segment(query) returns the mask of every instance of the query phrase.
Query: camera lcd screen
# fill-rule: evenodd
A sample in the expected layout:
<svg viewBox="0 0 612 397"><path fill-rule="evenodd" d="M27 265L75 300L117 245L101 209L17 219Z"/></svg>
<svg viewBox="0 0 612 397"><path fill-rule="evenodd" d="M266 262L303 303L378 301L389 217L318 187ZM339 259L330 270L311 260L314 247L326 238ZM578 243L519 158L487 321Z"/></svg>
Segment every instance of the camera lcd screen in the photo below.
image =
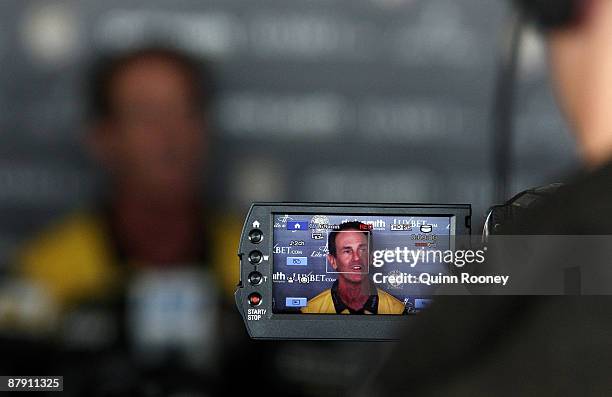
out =
<svg viewBox="0 0 612 397"><path fill-rule="evenodd" d="M273 312L288 314L363 314L396 315L416 313L427 306L430 300L431 287L420 282L422 273L435 274L445 269L443 255L453 249L454 216L440 216L316 214L273 214L273 271L272 275L273 297Z"/></svg>

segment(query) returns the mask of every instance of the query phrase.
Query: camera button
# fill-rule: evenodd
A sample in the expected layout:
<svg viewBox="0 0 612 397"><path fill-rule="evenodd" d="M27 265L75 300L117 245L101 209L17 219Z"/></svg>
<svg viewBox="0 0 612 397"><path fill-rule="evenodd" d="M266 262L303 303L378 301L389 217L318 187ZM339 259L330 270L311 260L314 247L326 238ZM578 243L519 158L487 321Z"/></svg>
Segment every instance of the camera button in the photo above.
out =
<svg viewBox="0 0 612 397"><path fill-rule="evenodd" d="M252 285L258 285L262 282L263 278L262 274L260 272L254 271L255 272L251 272L248 277L249 283Z"/></svg>
<svg viewBox="0 0 612 397"><path fill-rule="evenodd" d="M262 298L260 294L256 292L252 292L254 293L249 294L248 299L249 304L252 306L257 306L261 304Z"/></svg>
<svg viewBox="0 0 612 397"><path fill-rule="evenodd" d="M263 256L261 252L257 250L254 250L249 253L248 259L250 263L254 265L259 264L262 260Z"/></svg>
<svg viewBox="0 0 612 397"><path fill-rule="evenodd" d="M248 237L251 243L255 244L259 244L263 239L263 232L259 229L254 229L250 231Z"/></svg>

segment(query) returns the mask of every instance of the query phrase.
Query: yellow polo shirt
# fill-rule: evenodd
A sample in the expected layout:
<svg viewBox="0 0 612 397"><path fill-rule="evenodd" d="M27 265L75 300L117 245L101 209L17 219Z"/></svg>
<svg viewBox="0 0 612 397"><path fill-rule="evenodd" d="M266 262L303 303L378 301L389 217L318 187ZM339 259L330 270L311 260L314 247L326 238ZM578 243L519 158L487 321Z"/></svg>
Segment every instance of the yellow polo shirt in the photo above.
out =
<svg viewBox="0 0 612 397"><path fill-rule="evenodd" d="M335 305L333 301L331 288L330 288L309 300L307 306L301 309L301 313L320 314L337 314ZM377 314L401 314L405 311L405 306L401 301L384 291L378 288L376 288L378 299L378 307ZM340 314L350 314L349 309L343 309ZM364 314L374 314L366 310L365 310Z"/></svg>

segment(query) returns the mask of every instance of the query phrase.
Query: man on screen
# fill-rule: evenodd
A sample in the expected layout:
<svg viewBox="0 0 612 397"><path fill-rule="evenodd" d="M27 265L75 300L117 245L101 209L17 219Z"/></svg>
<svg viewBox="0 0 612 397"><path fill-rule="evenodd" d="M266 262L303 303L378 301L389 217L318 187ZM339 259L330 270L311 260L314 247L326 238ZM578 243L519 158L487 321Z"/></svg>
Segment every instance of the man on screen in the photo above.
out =
<svg viewBox="0 0 612 397"><path fill-rule="evenodd" d="M405 309L405 305L393 296L375 287L370 280L368 272L369 268L370 236L371 232L366 224L359 222L348 222L341 225L338 230L330 232L328 238L328 250L327 261L339 275L331 288L324 291L310 300L306 307L302 308L302 313L357 314L402 314Z"/></svg>

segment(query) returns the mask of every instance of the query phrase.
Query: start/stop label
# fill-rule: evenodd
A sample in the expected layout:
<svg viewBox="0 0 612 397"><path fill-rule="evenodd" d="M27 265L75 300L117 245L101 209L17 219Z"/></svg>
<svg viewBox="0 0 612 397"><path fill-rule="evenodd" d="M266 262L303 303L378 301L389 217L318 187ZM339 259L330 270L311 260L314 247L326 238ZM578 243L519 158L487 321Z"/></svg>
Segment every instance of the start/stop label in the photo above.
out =
<svg viewBox="0 0 612 397"><path fill-rule="evenodd" d="M263 317L262 316L266 314L267 309L257 309L249 308L247 314L247 320L250 320L255 321L259 320Z"/></svg>

